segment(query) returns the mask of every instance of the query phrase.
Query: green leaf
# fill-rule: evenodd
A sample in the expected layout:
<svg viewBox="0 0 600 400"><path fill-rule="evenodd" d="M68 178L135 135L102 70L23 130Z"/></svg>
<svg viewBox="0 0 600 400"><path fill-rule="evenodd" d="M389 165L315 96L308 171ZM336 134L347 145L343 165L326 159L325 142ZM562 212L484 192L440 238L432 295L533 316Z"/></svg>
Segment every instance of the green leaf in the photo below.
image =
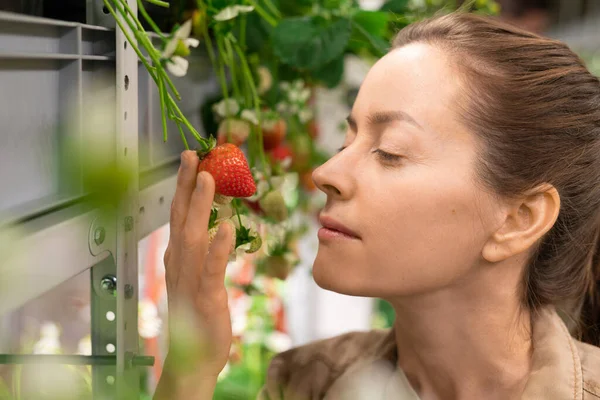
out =
<svg viewBox="0 0 600 400"><path fill-rule="evenodd" d="M352 22L359 25L372 35L381 37L385 35L387 31L388 24L390 20L390 13L386 12L378 11L371 11L361 10L354 14L352 18Z"/></svg>
<svg viewBox="0 0 600 400"><path fill-rule="evenodd" d="M408 11L408 6L409 0L388 0L380 9L380 11L382 11L400 14L405 12Z"/></svg>
<svg viewBox="0 0 600 400"><path fill-rule="evenodd" d="M208 228L209 230L215 226L218 215L218 209L216 208L212 208L211 211Z"/></svg>
<svg viewBox="0 0 600 400"><path fill-rule="evenodd" d="M332 61L343 53L349 41L351 32L351 25L348 19L342 18L332 21L328 21L321 25L312 17L296 17L283 19L273 31L273 39L274 53L283 62L298 68L317 69Z"/></svg>
<svg viewBox="0 0 600 400"><path fill-rule="evenodd" d="M341 81L343 77L344 69L344 59L343 55L330 62L321 68L316 70L312 71L311 75L318 80L324 84L327 88L333 88L337 86Z"/></svg>
<svg viewBox="0 0 600 400"><path fill-rule="evenodd" d="M381 57L387 53L390 47L390 45L388 41L380 37L376 36L372 34L359 24L353 21L352 26L356 35L356 39L351 43L351 47L355 52L357 48L361 48L361 44L368 46L374 53L377 57Z"/></svg>
<svg viewBox="0 0 600 400"><path fill-rule="evenodd" d="M236 230L236 244L235 246L236 248L244 244L252 242L252 241L256 238L249 233L251 233L250 229L247 228L243 226L239 226L241 227Z"/></svg>

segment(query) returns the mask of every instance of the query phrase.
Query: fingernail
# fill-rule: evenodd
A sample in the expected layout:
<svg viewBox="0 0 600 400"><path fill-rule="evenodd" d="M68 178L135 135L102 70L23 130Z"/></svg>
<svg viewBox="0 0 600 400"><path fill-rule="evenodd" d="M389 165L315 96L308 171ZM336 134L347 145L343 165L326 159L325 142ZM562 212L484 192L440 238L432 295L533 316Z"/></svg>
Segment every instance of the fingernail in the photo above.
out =
<svg viewBox="0 0 600 400"><path fill-rule="evenodd" d="M197 181L196 188L199 190L201 190L203 185L204 179L203 172L201 172L197 174Z"/></svg>
<svg viewBox="0 0 600 400"><path fill-rule="evenodd" d="M219 228L217 235L219 239L225 239L226 235L225 229L224 225L226 225L226 223L223 223Z"/></svg>
<svg viewBox="0 0 600 400"><path fill-rule="evenodd" d="M181 167L184 168L187 164L188 163L186 155L186 151L184 151L183 153L182 151L180 158L181 156Z"/></svg>

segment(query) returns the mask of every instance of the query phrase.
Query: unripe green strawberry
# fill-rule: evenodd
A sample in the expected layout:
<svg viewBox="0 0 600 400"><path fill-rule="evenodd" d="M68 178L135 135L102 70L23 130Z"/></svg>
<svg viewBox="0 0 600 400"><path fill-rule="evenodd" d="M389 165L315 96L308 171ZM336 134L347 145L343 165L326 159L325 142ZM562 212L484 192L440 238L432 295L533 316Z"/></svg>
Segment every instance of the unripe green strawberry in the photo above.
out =
<svg viewBox="0 0 600 400"><path fill-rule="evenodd" d="M291 271L292 267L291 263L283 256L277 255L279 256L272 256L268 257L265 261L265 274L270 277L273 277L278 279L285 280L288 276Z"/></svg>
<svg viewBox="0 0 600 400"><path fill-rule="evenodd" d="M264 212L266 216L272 218L278 222L282 222L288 218L288 211L284 199L282 195L279 191L271 191L263 198L259 202L261 208Z"/></svg>
<svg viewBox="0 0 600 400"><path fill-rule="evenodd" d="M218 193L215 193L213 201L214 201L214 203L221 205L228 205L233 199L233 197L229 196L225 196Z"/></svg>
<svg viewBox="0 0 600 400"><path fill-rule="evenodd" d="M246 120L231 118L229 118L222 121L219 126L217 136L217 144L232 143L238 146L242 145L247 139L250 133L251 129L250 123Z"/></svg>
<svg viewBox="0 0 600 400"><path fill-rule="evenodd" d="M219 228L221 224L229 224L232 234L231 245L229 253L231 254L231 253L235 251L236 239L236 230L234 225L231 221L227 220L224 221L216 225L208 231L208 239L209 245L212 244L212 243L216 236L218 232Z"/></svg>
<svg viewBox="0 0 600 400"><path fill-rule="evenodd" d="M253 253L257 251L261 248L262 244L262 240L260 236L258 234L255 239L251 242L250 248L247 251L246 249L246 253Z"/></svg>

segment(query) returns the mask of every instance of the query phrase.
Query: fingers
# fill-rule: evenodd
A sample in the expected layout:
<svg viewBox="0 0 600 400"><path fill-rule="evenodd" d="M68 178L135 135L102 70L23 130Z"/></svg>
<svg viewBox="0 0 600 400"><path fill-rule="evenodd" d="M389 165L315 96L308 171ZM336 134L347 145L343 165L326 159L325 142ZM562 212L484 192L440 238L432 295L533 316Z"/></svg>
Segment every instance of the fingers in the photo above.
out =
<svg viewBox="0 0 600 400"><path fill-rule="evenodd" d="M210 175L206 172L202 172L197 175L195 187L191 195L187 216L180 241L180 254L181 260L180 275L179 279L183 279L189 282L196 282L199 278L199 271L203 268L208 248L208 225L214 193L214 181Z"/></svg>
<svg viewBox="0 0 600 400"><path fill-rule="evenodd" d="M183 151L181 158L181 165L177 180L177 186L171 208L170 228L171 232L171 236L178 236L184 226L189 208L190 200L196 184L197 171L199 162L198 158L194 151Z"/></svg>
<svg viewBox="0 0 600 400"><path fill-rule="evenodd" d="M210 174L206 172L200 172L197 177L196 182L196 186L192 193L187 217L184 229L184 236L189 240L196 242L202 238L207 236L208 226L214 195L215 187L214 180Z"/></svg>
<svg viewBox="0 0 600 400"><path fill-rule="evenodd" d="M204 268L201 272L200 291L206 294L210 294L224 289L224 283L226 267L229 259L229 254L232 244L233 237L232 234L233 226L229 223L221 223L217 235L211 244Z"/></svg>

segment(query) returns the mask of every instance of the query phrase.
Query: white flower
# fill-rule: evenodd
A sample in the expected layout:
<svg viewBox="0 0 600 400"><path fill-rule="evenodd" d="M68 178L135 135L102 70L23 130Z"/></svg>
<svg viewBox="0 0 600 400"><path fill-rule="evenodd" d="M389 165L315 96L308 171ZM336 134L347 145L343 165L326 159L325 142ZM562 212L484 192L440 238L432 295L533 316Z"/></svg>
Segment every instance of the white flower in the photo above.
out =
<svg viewBox="0 0 600 400"><path fill-rule="evenodd" d="M288 94L288 98L290 102L298 102L300 98L300 92L296 90L291 90Z"/></svg>
<svg viewBox="0 0 600 400"><path fill-rule="evenodd" d="M311 92L309 88L304 88L298 92L298 98L300 102L305 103L310 98Z"/></svg>
<svg viewBox="0 0 600 400"><path fill-rule="evenodd" d="M42 325L40 332L40 340L34 344L33 354L59 354L61 346L59 338L60 336L60 332L59 328L55 323L51 322L47 322Z"/></svg>
<svg viewBox="0 0 600 400"><path fill-rule="evenodd" d="M235 336L241 337L246 329L247 325L247 317L244 313L234 318L232 318L232 335Z"/></svg>
<svg viewBox="0 0 600 400"><path fill-rule="evenodd" d="M225 21L233 19L241 13L248 13L253 11L255 7L246 5L247 6L241 5L234 5L227 7L214 16L213 19L219 21Z"/></svg>
<svg viewBox="0 0 600 400"><path fill-rule="evenodd" d="M242 341L246 344L252 344L261 343L263 340L263 333L259 331L247 331L242 337Z"/></svg>
<svg viewBox="0 0 600 400"><path fill-rule="evenodd" d="M259 315L251 315L249 318L249 325L252 329L256 330L260 330L265 327L266 323L263 317Z"/></svg>
<svg viewBox="0 0 600 400"><path fill-rule="evenodd" d="M224 118L237 115L240 109L238 102L232 98L224 99L218 103L213 106L213 110L219 117Z"/></svg>
<svg viewBox="0 0 600 400"><path fill-rule="evenodd" d="M276 110L280 113L284 114L288 112L289 108L288 104L283 102L279 102L276 106Z"/></svg>
<svg viewBox="0 0 600 400"><path fill-rule="evenodd" d="M198 47L199 43L199 40L189 37L192 29L192 20L190 19L185 22L173 35L167 44L162 54L162 57L167 59L166 68L175 76L181 77L186 75L189 63L185 58L189 53L189 47Z"/></svg>
<svg viewBox="0 0 600 400"><path fill-rule="evenodd" d="M152 301L146 300L142 300L139 304L138 326L139 334L142 338L147 339L157 337L160 333L162 322L158 314L158 310L156 306Z"/></svg>
<svg viewBox="0 0 600 400"><path fill-rule="evenodd" d="M289 82L283 81L285 82L281 82L280 85L279 84L281 90L286 92L290 90L291 87Z"/></svg>
<svg viewBox="0 0 600 400"><path fill-rule="evenodd" d="M177 56L173 56L168 62L167 60L166 66L169 72L173 75L177 77L181 77L186 76L189 65L189 61L183 57Z"/></svg>
<svg viewBox="0 0 600 400"><path fill-rule="evenodd" d="M278 331L272 331L267 337L265 343L267 347L272 351L276 353L280 353L289 350L292 346L292 340L288 335Z"/></svg>
<svg viewBox="0 0 600 400"><path fill-rule="evenodd" d="M300 120L301 123L306 123L312 120L313 118L313 111L307 108L303 108L305 109L300 110L298 114L298 116Z"/></svg>
<svg viewBox="0 0 600 400"><path fill-rule="evenodd" d="M243 110L241 114L241 118L246 120L250 122L255 125L258 125L259 123L256 112L254 110L250 110L246 109L247 110Z"/></svg>
<svg viewBox="0 0 600 400"><path fill-rule="evenodd" d="M304 87L304 81L300 79L298 79L292 83L293 89L299 91L303 89Z"/></svg>
<svg viewBox="0 0 600 400"><path fill-rule="evenodd" d="M298 173L288 173L284 175L283 183L282 181L279 189L281 192L287 205L291 206L293 200L295 200L296 192L299 182L299 177ZM291 163L291 160L288 161Z"/></svg>
<svg viewBox="0 0 600 400"><path fill-rule="evenodd" d="M273 81L272 75L269 70L269 69L263 66L257 67L257 71L259 78L259 84L257 89L260 96L262 95L271 89Z"/></svg>
<svg viewBox="0 0 600 400"><path fill-rule="evenodd" d="M78 344L78 353L76 354L83 355L92 355L92 349L91 336L87 335L81 339Z"/></svg>

